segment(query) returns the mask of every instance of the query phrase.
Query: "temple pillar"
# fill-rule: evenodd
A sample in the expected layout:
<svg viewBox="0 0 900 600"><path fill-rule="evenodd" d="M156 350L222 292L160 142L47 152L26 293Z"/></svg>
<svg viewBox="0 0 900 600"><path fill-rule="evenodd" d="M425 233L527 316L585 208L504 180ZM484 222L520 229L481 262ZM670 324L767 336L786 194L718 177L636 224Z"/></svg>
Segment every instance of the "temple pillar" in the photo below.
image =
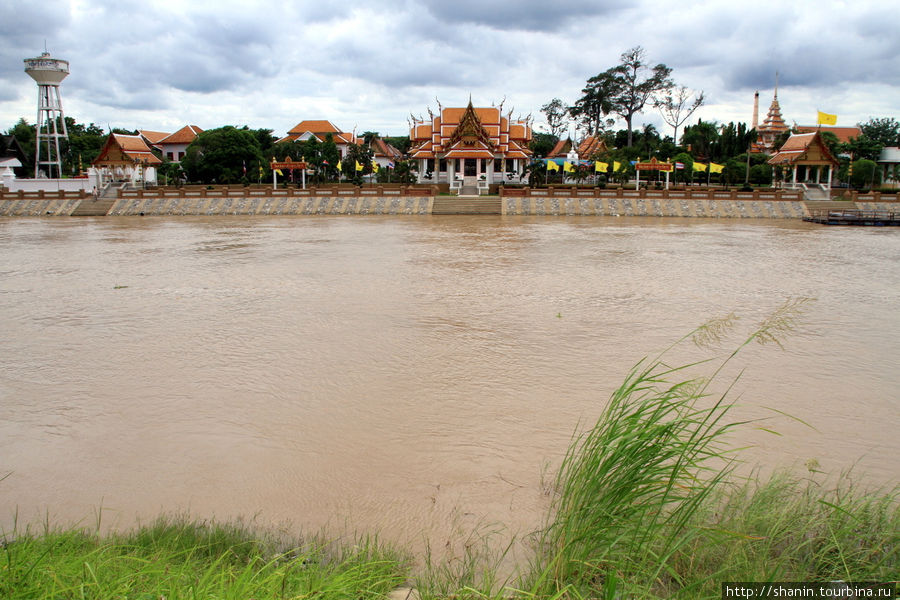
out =
<svg viewBox="0 0 900 600"><path fill-rule="evenodd" d="M793 172L792 187L796 188L797 184L798 166L794 164L793 168Z"/></svg>

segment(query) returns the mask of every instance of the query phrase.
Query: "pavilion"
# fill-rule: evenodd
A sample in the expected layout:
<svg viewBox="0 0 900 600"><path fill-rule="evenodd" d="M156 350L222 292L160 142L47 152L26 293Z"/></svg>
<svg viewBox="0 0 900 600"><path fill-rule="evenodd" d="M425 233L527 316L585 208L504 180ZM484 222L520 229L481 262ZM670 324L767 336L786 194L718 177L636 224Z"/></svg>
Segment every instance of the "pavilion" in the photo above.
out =
<svg viewBox="0 0 900 600"><path fill-rule="evenodd" d="M117 180L122 181L156 183L156 167L162 163L161 159L154 154L140 135L128 135L111 133L91 165L101 171L101 181Z"/></svg>
<svg viewBox="0 0 900 600"><path fill-rule="evenodd" d="M532 130L527 120L511 119L511 112L503 116L501 107L474 108L471 101L466 108L441 108L437 116L429 110L430 120L414 119L410 129L411 150L409 156L419 162L418 182L450 183L450 189L487 191L489 184L515 179L521 180L525 165L532 153L528 146L532 138Z"/></svg>
<svg viewBox="0 0 900 600"><path fill-rule="evenodd" d="M766 162L770 165L789 169L793 172L790 187L797 187L802 184L811 184L820 187L825 190L830 190L835 169L839 166L839 161L830 151L824 142L819 132L800 134L792 134L781 148ZM827 172L823 180L823 171L827 166Z"/></svg>

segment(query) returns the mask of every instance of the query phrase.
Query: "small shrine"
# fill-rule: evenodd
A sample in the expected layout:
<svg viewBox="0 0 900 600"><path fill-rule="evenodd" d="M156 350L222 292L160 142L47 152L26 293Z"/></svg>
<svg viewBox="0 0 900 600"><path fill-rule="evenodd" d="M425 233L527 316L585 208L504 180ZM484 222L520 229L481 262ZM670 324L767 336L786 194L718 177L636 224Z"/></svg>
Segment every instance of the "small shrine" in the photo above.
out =
<svg viewBox="0 0 900 600"><path fill-rule="evenodd" d="M793 134L777 152L766 163L792 172L790 183L785 176L785 185L791 187L797 187L803 184L820 186L826 189L830 189L834 173L839 165L838 159L833 155L824 142L819 132L812 133Z"/></svg>

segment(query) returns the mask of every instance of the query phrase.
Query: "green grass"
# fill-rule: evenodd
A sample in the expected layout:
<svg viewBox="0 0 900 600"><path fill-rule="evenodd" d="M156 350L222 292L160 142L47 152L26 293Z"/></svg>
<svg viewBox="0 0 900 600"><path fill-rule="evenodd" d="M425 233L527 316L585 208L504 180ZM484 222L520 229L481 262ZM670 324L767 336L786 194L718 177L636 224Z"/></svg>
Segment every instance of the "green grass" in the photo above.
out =
<svg viewBox="0 0 900 600"><path fill-rule="evenodd" d="M177 600L182 599L317 598L354 599L380 598L406 580L407 563L400 555L369 539L343 546L317 541L280 551L280 544L240 525L201 522L180 518L164 518L128 534L102 537L90 532L74 529L44 532L35 536L28 532L7 534L0 555L0 597L7 599L80 599Z"/></svg>

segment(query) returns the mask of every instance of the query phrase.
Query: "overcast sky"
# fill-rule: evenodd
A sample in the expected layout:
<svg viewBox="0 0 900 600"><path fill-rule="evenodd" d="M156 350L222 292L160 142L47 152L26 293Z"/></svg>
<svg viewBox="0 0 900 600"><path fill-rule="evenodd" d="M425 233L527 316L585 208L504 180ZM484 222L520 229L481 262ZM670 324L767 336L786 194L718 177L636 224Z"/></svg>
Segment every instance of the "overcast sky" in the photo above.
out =
<svg viewBox="0 0 900 600"><path fill-rule="evenodd" d="M541 106L556 96L573 104L588 78L617 64L622 51L643 45L650 61L668 64L677 83L706 93L706 104L691 119L751 122L754 90L760 90L760 121L772 100L776 71L780 72L778 96L787 123L814 124L817 109L838 115L838 125L852 125L873 116L900 118L900 1L791 1L745 0L681 2L562 0L426 0L347 2L320 0L282 0L278 2L184 0L43 1L0 0L0 130L5 131L23 117L34 124L37 108L36 85L24 71L23 59L39 56L46 46L53 57L70 61L70 74L60 87L65 114L84 124L172 132L189 123L206 129L228 125L273 129L278 137L303 119L329 119L345 131L378 131L385 135L406 135L408 114L427 115L428 107L466 105L470 95L476 106L501 103L517 115L534 115L538 131L542 126ZM648 108L634 123L652 123L671 136L657 112Z"/></svg>

